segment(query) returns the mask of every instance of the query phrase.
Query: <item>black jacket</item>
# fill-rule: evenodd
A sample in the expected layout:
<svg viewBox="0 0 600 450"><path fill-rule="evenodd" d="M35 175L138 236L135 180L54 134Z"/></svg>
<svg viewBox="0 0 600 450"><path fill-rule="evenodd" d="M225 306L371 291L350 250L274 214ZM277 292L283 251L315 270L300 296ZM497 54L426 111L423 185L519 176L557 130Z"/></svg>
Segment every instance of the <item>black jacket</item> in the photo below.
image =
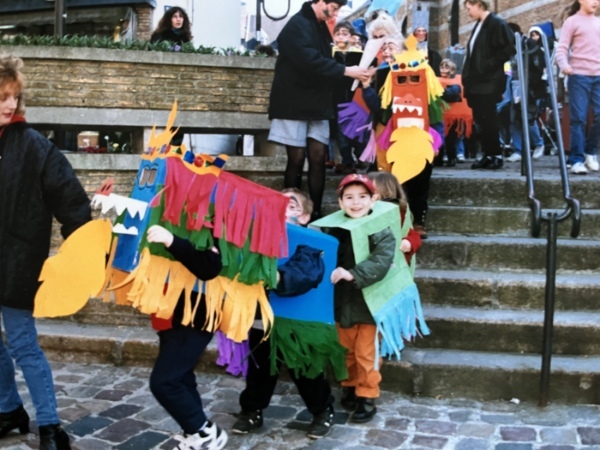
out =
<svg viewBox="0 0 600 450"><path fill-rule="evenodd" d="M171 42L180 47L185 43L189 42L189 40L184 40L184 35L180 33L177 33L171 29L169 29L161 33L154 32L151 37L150 42L155 43L165 41ZM174 46L171 50L177 51Z"/></svg>
<svg viewBox="0 0 600 450"><path fill-rule="evenodd" d="M473 94L480 95L495 95L501 97L506 85L506 76L504 72L504 63L508 62L516 52L514 36L505 21L491 12L483 22L471 54L469 42L467 46L466 58L462 71L462 79L465 98Z"/></svg>
<svg viewBox="0 0 600 450"><path fill-rule="evenodd" d="M43 264L49 253L52 219L52 215L62 224L61 233L66 238L81 225L91 220L90 201L67 159L50 141L24 123L14 123L6 127L0 138L0 305L20 309L33 310L34 298L39 285L38 278Z"/></svg>
<svg viewBox="0 0 600 450"><path fill-rule="evenodd" d="M345 69L344 65L336 62L332 57L332 39L325 22L318 22L310 2L305 2L298 13L291 18L281 31L277 40L279 53L276 63L273 83L270 96L269 119L308 120L327 120L335 117L333 90L334 83L342 79Z"/></svg>

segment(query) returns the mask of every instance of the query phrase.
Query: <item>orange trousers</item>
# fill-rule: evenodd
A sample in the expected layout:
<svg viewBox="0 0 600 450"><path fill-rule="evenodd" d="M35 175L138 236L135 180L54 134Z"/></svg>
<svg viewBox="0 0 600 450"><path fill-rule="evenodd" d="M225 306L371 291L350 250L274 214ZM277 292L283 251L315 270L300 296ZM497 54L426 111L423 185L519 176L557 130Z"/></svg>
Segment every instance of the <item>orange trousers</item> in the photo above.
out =
<svg viewBox="0 0 600 450"><path fill-rule="evenodd" d="M342 328L336 323L340 344L348 350L345 360L349 375L348 379L341 382L342 386L347 387L355 387L356 396L368 398L378 398L380 394L379 384L381 380L381 375L379 371L374 368L375 364L376 350L375 352L376 326L369 324L357 324L350 328ZM380 358L380 367L382 362Z"/></svg>

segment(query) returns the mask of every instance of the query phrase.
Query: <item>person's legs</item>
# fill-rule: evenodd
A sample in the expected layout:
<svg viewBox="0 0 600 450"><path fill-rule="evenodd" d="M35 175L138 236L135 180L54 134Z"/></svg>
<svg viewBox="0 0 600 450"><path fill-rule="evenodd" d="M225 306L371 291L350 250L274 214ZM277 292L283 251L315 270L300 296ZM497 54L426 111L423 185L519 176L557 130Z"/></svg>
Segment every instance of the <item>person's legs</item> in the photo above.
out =
<svg viewBox="0 0 600 450"><path fill-rule="evenodd" d="M287 160L286 168L284 174L284 188L296 188L301 189L303 166L304 168L305 154L305 148L301 147L294 147L286 146Z"/></svg>
<svg viewBox="0 0 600 450"><path fill-rule="evenodd" d="M337 138L337 142L339 151L342 158L341 163L348 166L354 166L353 149L352 141L340 132L338 130Z"/></svg>
<svg viewBox="0 0 600 450"><path fill-rule="evenodd" d="M588 134L585 145L585 151L586 155L597 155L598 151L598 146L600 142L600 76L590 77L590 99L593 116L593 122Z"/></svg>
<svg viewBox="0 0 600 450"><path fill-rule="evenodd" d="M212 333L189 327L180 327L159 332L159 352L150 379L150 389L157 400L181 427L186 434L195 434L207 421L200 396L197 391L194 369L199 358L212 338Z"/></svg>
<svg viewBox="0 0 600 450"><path fill-rule="evenodd" d="M427 162L425 167L421 173L402 184L402 186L407 196L409 206L414 218L414 226L421 236L421 238L427 238L427 233L425 227L426 217L428 209L428 198L430 187L430 181L432 173L432 165Z"/></svg>
<svg viewBox="0 0 600 450"><path fill-rule="evenodd" d="M0 339L0 413L7 413L15 410L23 405L22 399L19 395L17 386L15 380L15 371L13 361L6 348L2 339ZM0 307L0 313L4 321L6 321L5 307ZM0 323L0 334L1 336L2 327Z"/></svg>
<svg viewBox="0 0 600 450"><path fill-rule="evenodd" d="M472 109L474 117L478 124L481 147L484 157L480 160L475 162L471 167L473 169L499 169L503 165L499 134L498 122L498 118L496 110L496 96L489 94L483 95L473 95L468 98L468 104Z"/></svg>
<svg viewBox="0 0 600 450"><path fill-rule="evenodd" d="M22 371L36 411L36 421L39 426L56 425L60 423L57 411L57 407L51 370L46 358L37 341L37 332L34 319L31 311L11 308L3 307L1 308L8 346L8 352ZM5 408L17 408L21 403L14 391L14 368L12 372L12 382L10 367L7 367L6 354L2 359L2 396L6 402L1 406L3 413ZM4 395L5 387L7 396Z"/></svg>
<svg viewBox="0 0 600 450"><path fill-rule="evenodd" d="M570 124L570 148L569 163L573 165L577 163L583 163L584 156L585 129L589 105L591 83L588 76L571 74L568 79L569 104Z"/></svg>
<svg viewBox="0 0 600 450"><path fill-rule="evenodd" d="M365 324L360 324L358 328L355 350L357 366L357 382L355 391L357 404L355 409L351 416L351 422L362 423L372 420L377 411L375 404L375 399L379 397L380 393L379 385L381 381L381 375L379 370L375 369L376 356L375 345L374 343L377 338L377 329L375 325ZM379 367L382 363L380 358Z"/></svg>
<svg viewBox="0 0 600 450"><path fill-rule="evenodd" d="M345 361L348 372L348 378L340 383L344 387L355 387L357 380L357 372L355 350L354 350L357 333L357 326L349 328L343 328L336 322L336 329L337 327L339 341L342 346L348 350L345 357Z"/></svg>
<svg viewBox="0 0 600 450"><path fill-rule="evenodd" d="M331 394L331 388L323 373L320 373L316 378L310 378L300 375L296 376L293 370L289 370L290 375L295 384L298 389L299 394L302 398L309 412L314 415L318 415L326 409L331 406L333 402L333 398Z"/></svg>
<svg viewBox="0 0 600 450"><path fill-rule="evenodd" d="M325 184L325 159L326 145L323 143L309 137L307 149L308 163L308 189L309 195L313 203L313 219L319 218L321 215L321 210L322 200Z"/></svg>

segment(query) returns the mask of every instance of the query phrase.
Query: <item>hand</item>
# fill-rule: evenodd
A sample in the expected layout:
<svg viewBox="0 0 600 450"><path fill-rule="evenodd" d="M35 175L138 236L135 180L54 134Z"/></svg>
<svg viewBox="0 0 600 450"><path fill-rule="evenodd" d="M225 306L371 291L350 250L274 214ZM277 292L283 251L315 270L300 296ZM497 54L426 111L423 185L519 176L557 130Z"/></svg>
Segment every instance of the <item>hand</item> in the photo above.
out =
<svg viewBox="0 0 600 450"><path fill-rule="evenodd" d="M332 272L331 277L331 282L334 284L341 280L352 281L354 281L354 278L352 274L347 270L341 267L338 267Z"/></svg>
<svg viewBox="0 0 600 450"><path fill-rule="evenodd" d="M565 75L571 75L573 72L573 70L570 65L568 65L562 69L562 73Z"/></svg>
<svg viewBox="0 0 600 450"><path fill-rule="evenodd" d="M155 243L161 243L165 245L165 247L170 247L173 242L174 238L173 234L161 226L157 225L153 225L148 229L147 234L147 238L148 242Z"/></svg>
<svg viewBox="0 0 600 450"><path fill-rule="evenodd" d="M412 248L412 246L409 240L405 239L404 238L401 242L400 251L404 253L408 253L411 252Z"/></svg>
<svg viewBox="0 0 600 450"><path fill-rule="evenodd" d="M346 67L344 74L344 75L352 78L357 79L360 81L365 81L370 77L370 73L369 69L365 69L361 68L358 66L349 66L351 67Z"/></svg>

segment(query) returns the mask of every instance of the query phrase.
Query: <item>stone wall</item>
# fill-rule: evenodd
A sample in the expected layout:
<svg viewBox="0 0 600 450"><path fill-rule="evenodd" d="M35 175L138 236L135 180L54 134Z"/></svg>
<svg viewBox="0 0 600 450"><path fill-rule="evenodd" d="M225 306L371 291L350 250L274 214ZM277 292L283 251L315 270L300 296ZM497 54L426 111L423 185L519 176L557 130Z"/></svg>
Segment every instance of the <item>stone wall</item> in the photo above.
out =
<svg viewBox="0 0 600 450"><path fill-rule="evenodd" d="M20 47L2 46L0 50L21 56L25 62L24 72L27 82L27 102L28 106L53 107L116 108L139 109L170 109L176 99L180 111L244 112L266 114L274 64L274 59L231 56L231 57L208 55L81 48L46 47Z"/></svg>

